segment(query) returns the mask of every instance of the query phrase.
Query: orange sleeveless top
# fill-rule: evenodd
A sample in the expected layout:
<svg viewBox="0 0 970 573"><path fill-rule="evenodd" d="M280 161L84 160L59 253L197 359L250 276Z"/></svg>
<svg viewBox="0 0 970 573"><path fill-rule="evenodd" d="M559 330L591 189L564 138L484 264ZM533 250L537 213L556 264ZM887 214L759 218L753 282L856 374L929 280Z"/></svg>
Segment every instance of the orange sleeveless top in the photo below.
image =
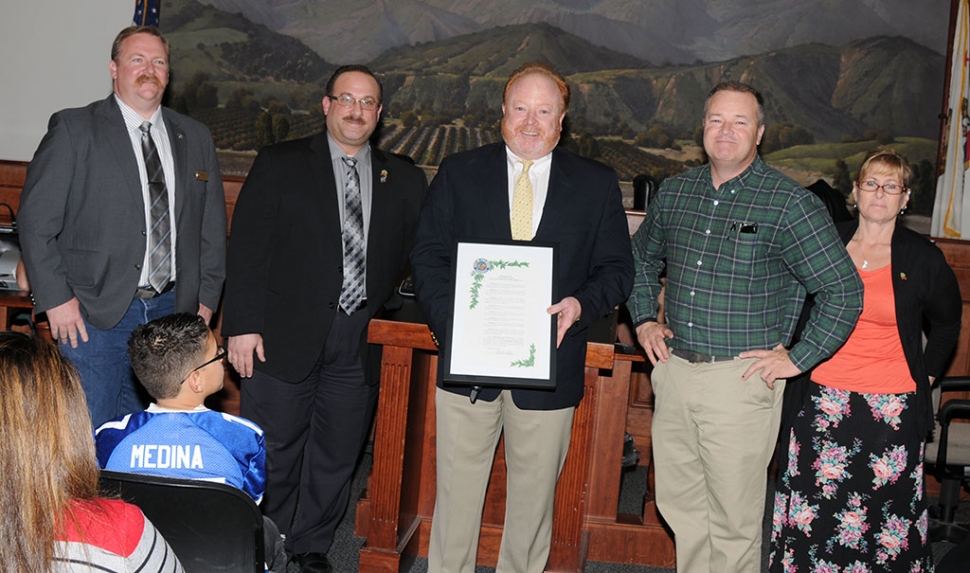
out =
<svg viewBox="0 0 970 573"><path fill-rule="evenodd" d="M898 334L892 280L892 265L871 272L859 270L864 286L864 307L857 324L847 341L830 359L819 364L812 373L812 380L823 385L860 393L902 393L915 391L916 384L910 373Z"/></svg>

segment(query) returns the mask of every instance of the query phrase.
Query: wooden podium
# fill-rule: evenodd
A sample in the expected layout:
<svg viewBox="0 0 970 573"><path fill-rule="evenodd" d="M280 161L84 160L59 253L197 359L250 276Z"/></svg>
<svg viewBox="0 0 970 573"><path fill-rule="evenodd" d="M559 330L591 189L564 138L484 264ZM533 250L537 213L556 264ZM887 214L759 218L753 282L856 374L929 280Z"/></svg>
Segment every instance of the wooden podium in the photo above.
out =
<svg viewBox="0 0 970 573"><path fill-rule="evenodd" d="M402 554L426 556L435 498L435 422L434 401L437 352L426 324L401 320L375 319L369 324L368 342L382 346L381 387L376 419L373 465L366 490L356 507L355 535L368 538L360 551L360 572L398 572ZM557 486L551 549L546 571L583 571L586 560L673 566L674 552L671 536L659 522L651 501L646 504L643 517L617 514L623 445L631 367L638 357L614 354L614 343L589 343L586 358L585 396L574 416L570 448ZM478 554L478 564L495 567L504 521L506 475L503 443L499 443L486 496ZM640 449L649 452L649 444Z"/></svg>

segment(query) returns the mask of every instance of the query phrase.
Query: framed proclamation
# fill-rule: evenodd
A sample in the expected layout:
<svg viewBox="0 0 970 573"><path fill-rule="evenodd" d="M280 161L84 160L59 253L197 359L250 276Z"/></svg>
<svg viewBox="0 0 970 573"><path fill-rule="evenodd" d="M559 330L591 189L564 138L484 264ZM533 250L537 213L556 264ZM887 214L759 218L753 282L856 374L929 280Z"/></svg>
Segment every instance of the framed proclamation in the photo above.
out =
<svg viewBox="0 0 970 573"><path fill-rule="evenodd" d="M468 385L516 388L554 389L556 382L556 346L557 324L556 317L547 313L547 308L557 301L556 283L558 258L557 245L529 242L472 242L456 241L452 260L452 285L448 337L444 350L444 381Z"/></svg>

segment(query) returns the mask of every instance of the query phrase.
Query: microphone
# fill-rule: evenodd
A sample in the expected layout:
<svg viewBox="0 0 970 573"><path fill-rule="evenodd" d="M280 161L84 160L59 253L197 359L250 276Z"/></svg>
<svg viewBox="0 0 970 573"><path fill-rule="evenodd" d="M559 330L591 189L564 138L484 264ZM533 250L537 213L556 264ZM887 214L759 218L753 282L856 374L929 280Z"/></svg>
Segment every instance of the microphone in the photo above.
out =
<svg viewBox="0 0 970 573"><path fill-rule="evenodd" d="M475 404L476 401L483 387L477 386L472 386L469 397L471 404Z"/></svg>

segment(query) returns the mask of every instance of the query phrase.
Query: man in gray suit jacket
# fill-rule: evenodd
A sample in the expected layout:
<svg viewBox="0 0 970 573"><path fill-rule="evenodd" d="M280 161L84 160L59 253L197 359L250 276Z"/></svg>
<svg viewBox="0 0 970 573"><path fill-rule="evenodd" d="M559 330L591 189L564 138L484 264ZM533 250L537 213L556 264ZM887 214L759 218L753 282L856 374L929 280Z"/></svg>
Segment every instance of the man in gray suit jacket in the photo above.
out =
<svg viewBox="0 0 970 573"><path fill-rule="evenodd" d="M169 75L169 45L155 27L130 27L121 31L113 43L109 65L114 94L82 108L64 110L52 115L47 132L29 165L18 217L24 259L36 312L46 312L53 336L63 352L79 370L94 425L143 408L126 355L127 340L134 327L175 311L198 313L208 321L219 302L225 271L226 218L224 192L211 135L204 125L160 105Z"/></svg>

